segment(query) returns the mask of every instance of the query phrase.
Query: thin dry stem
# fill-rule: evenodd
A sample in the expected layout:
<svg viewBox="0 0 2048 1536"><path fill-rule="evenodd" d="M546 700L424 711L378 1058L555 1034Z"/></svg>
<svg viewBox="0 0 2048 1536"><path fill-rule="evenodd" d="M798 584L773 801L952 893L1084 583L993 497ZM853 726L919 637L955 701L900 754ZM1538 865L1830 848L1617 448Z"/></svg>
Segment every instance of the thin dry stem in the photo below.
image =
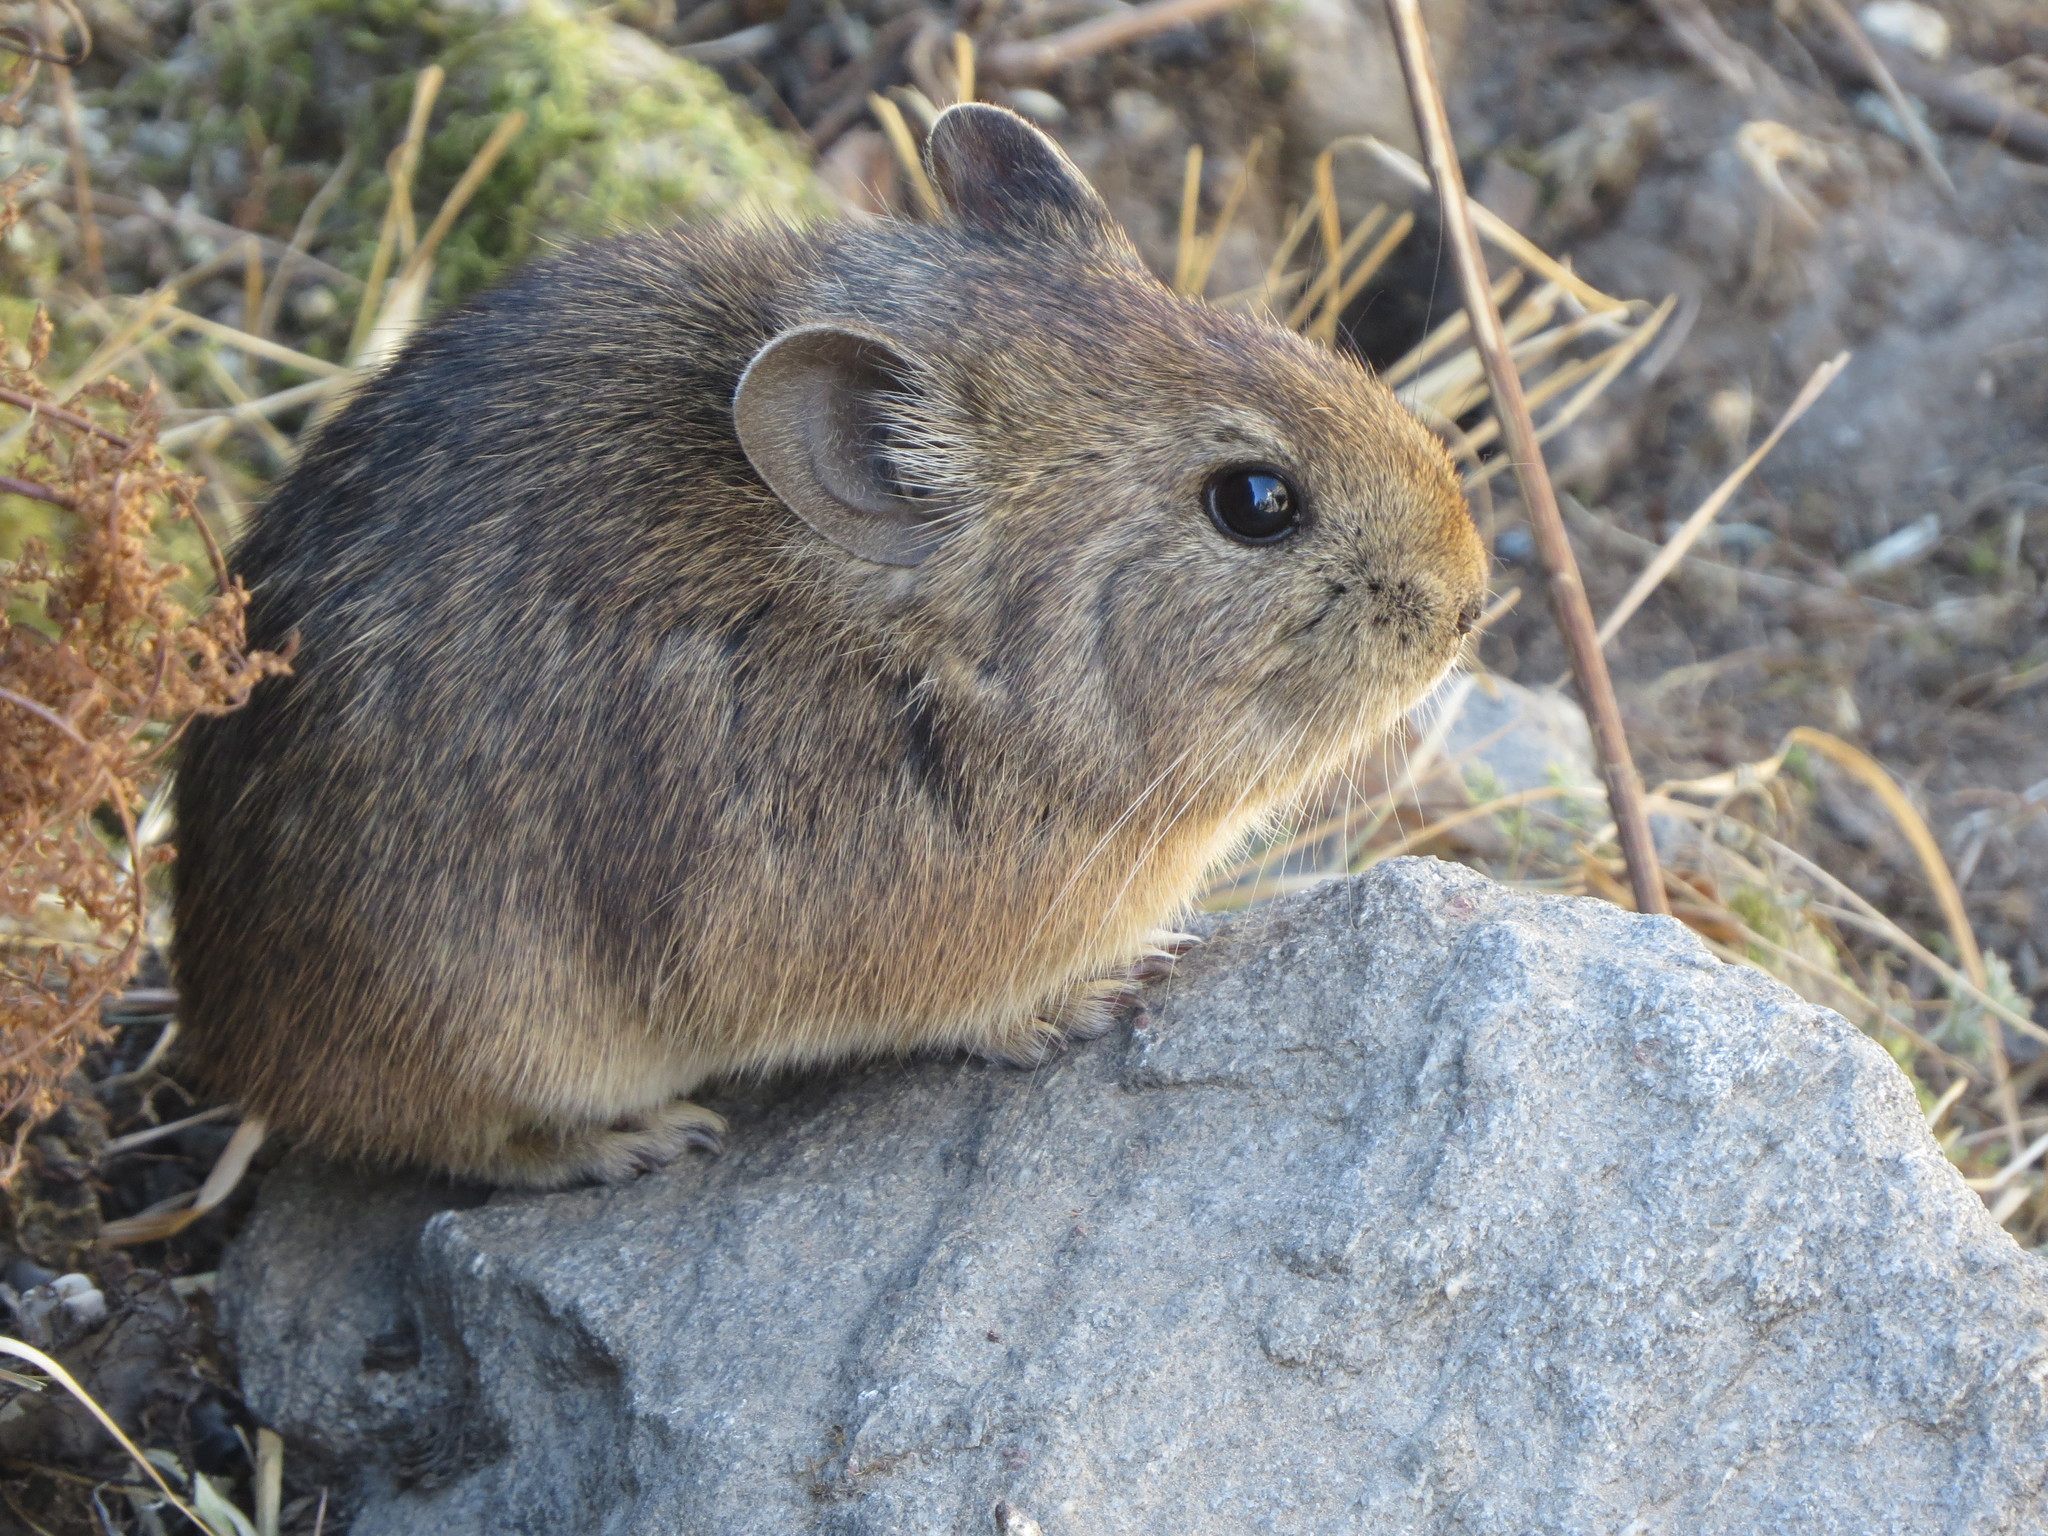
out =
<svg viewBox="0 0 2048 1536"><path fill-rule="evenodd" d="M943 206L925 168L915 140L899 106L887 97L875 92L868 99L871 110L882 126L913 188L924 216L934 222L944 217Z"/></svg>
<svg viewBox="0 0 2048 1536"><path fill-rule="evenodd" d="M1066 65L1180 25L1196 23L1241 7L1249 0L1152 0L1146 4L1130 7L1078 24L1040 39L1005 42L987 51L982 70L990 79L1017 85L1049 74Z"/></svg>
<svg viewBox="0 0 2048 1536"><path fill-rule="evenodd" d="M1736 467L1677 529L1600 626L1597 637L1602 645L1608 644L1684 556L1765 457L1847 366L1851 354L1845 351L1817 368L1761 444Z"/></svg>
<svg viewBox="0 0 2048 1536"><path fill-rule="evenodd" d="M1952 205L1958 201L1957 190L1941 159L1939 149L1926 123L1902 90L1891 69L1854 16L1839 0L1812 0L1842 41L1858 60L1888 102L1924 168Z"/></svg>
<svg viewBox="0 0 2048 1536"><path fill-rule="evenodd" d="M361 352L383 308L385 283L401 227L410 225L410 189L435 98L446 75L439 65L428 65L416 78L405 136L386 161L391 188L347 352L352 359Z"/></svg>
<svg viewBox="0 0 2048 1536"><path fill-rule="evenodd" d="M1466 196L1467 217L1481 235L1503 253L1568 292L1589 311L1626 309L1624 302L1607 295L1558 262L1490 210ZM1432 191L1432 173L1400 150L1368 134L1337 142L1358 144L1418 190ZM1461 173L1458 187L1464 188Z"/></svg>
<svg viewBox="0 0 2048 1536"><path fill-rule="evenodd" d="M1497 311L1434 68L1418 0L1387 0L1418 126L1442 209L1444 227L1472 318L1474 340L1484 361L1550 590L1553 608L1567 645L1590 723L1639 911L1668 912L1656 850L1650 834L1640 778L1635 769L1586 596Z"/></svg>

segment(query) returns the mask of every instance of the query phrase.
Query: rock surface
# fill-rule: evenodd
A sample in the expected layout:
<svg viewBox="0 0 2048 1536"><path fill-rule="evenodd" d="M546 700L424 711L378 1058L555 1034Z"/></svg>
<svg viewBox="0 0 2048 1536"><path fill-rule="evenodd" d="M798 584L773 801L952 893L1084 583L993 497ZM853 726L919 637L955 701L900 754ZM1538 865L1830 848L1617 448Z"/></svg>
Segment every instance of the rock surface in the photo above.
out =
<svg viewBox="0 0 2048 1536"><path fill-rule="evenodd" d="M220 1284L251 1407L295 1446L358 1477L356 1535L537 1532L861 1536L986 1532L999 1499L1055 1536L1394 1533L2024 1532L2048 1523L2048 1270L2005 1237L1941 1157L1893 1063L1858 1031L1765 978L1715 961L1678 925L1588 901L1515 895L1457 867L1407 859L1240 917L1158 989L1151 1020L1032 1074L952 1061L877 1064L834 1079L779 1083L733 1101L730 1149L617 1189L493 1196L294 1163L274 1174Z"/></svg>

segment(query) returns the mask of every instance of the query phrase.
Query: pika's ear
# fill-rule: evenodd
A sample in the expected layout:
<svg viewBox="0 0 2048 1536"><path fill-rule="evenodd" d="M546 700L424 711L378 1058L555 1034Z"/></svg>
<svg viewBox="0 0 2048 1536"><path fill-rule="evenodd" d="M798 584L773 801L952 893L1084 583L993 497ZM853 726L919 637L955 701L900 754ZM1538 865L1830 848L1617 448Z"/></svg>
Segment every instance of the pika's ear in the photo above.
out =
<svg viewBox="0 0 2048 1536"><path fill-rule="evenodd" d="M943 537L942 507L931 499L915 495L900 482L883 397L901 392L910 367L884 338L833 325L807 325L783 332L760 349L741 376L734 401L735 426L744 453L770 489L817 533L846 552L877 564L917 566L937 548Z"/></svg>
<svg viewBox="0 0 2048 1536"><path fill-rule="evenodd" d="M1099 195L1054 141L1017 114L989 104L969 102L950 106L934 121L926 141L926 162L931 179L961 225L993 233L1032 234L1136 256Z"/></svg>

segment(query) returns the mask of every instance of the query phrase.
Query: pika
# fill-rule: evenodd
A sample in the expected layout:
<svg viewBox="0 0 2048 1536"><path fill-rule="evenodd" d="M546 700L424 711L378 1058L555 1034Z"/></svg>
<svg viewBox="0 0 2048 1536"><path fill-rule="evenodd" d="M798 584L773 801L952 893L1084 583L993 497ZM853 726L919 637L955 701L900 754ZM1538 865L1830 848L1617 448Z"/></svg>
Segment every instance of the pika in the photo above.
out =
<svg viewBox="0 0 2048 1536"><path fill-rule="evenodd" d="M1278 328L1177 297L1150 275L1085 178L1045 135L1001 108L962 104L938 117L926 150L944 221L798 229L731 227L615 239L539 264L427 328L317 435L240 546L255 644L299 643L292 675L264 683L244 710L194 726L177 772L176 972L187 1064L273 1129L337 1154L533 1188L627 1177L718 1136L720 1121L687 1097L707 1081L883 1053L957 1048L1024 1064L1105 1027L1165 929L1248 832L1371 740L1452 666L1484 591L1486 561L1446 453L1361 366Z"/></svg>

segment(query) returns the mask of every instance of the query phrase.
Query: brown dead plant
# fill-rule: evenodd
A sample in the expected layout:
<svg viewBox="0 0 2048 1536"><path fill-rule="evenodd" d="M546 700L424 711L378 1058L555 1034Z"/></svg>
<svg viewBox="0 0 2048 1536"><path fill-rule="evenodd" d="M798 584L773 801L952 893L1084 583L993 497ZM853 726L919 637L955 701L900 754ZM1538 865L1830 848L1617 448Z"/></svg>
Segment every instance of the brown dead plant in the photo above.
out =
<svg viewBox="0 0 2048 1536"><path fill-rule="evenodd" d="M27 337L0 337L8 355L0 361L0 493L56 508L56 534L26 541L16 559L0 559L0 1188L14 1177L27 1136L63 1102L63 1082L100 1035L100 1003L132 976L149 936L149 876L170 852L150 844L138 823L162 779L166 749L190 717L238 707L259 680L287 669L284 657L245 649L243 588L230 576L198 507L199 480L166 466L157 446L154 403L115 379L104 380L60 407L40 376L50 348L51 322L39 311ZM181 520L197 528L213 562L211 595L191 595L185 568L162 557L161 535ZM0 188L0 239L17 218L10 188Z"/></svg>

